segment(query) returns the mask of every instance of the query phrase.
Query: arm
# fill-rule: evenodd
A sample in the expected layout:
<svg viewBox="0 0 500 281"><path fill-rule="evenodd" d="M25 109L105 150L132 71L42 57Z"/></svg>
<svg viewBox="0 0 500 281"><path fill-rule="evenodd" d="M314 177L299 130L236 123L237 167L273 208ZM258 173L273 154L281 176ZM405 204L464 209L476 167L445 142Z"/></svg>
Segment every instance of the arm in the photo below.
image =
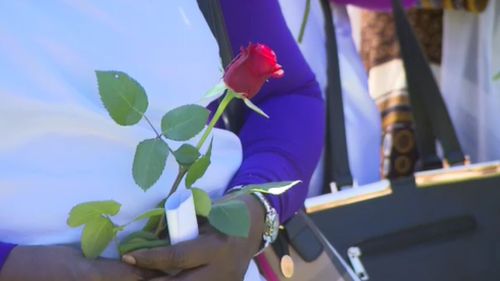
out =
<svg viewBox="0 0 500 281"><path fill-rule="evenodd" d="M263 0L245 1L223 0L221 2L228 32L234 54L238 53L241 46L245 46L250 42L262 43L268 45L276 52L279 62L285 71L285 78L269 81L253 101L269 115L271 119L265 119L246 108L245 115L245 122L240 132L243 149L243 163L231 182L230 187L246 184L301 179L303 183L280 196L269 196L270 200L279 213L282 221L287 219L302 206L307 194L308 184L322 150L324 137L324 106L319 87L312 72L303 57L287 27L277 1Z"/></svg>

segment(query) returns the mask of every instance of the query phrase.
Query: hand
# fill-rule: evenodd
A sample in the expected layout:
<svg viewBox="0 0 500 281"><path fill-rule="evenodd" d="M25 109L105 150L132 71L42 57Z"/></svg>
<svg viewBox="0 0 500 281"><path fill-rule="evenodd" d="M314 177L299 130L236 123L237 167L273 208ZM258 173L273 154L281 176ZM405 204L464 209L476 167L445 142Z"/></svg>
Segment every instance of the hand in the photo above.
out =
<svg viewBox="0 0 500 281"><path fill-rule="evenodd" d="M226 236L217 231L207 224L202 227L200 235L197 239L181 243L168 247L157 248L148 250L141 250L127 254L123 257L123 261L141 268L152 270L159 270L166 273L179 272L178 274L159 277L150 280L157 281L217 280L227 281L243 280L244 275L253 256L260 248L264 226L265 211L260 202L252 195L247 195L238 199L243 200L249 208L252 223L249 237L246 239Z"/></svg>
<svg viewBox="0 0 500 281"><path fill-rule="evenodd" d="M131 281L146 280L159 275L152 272L127 265L119 261L107 260L89 260L84 258L79 250L65 246L18 246L12 250L0 273L0 281L29 281L33 280L40 281L51 281L58 280L71 281L75 280L88 281Z"/></svg>

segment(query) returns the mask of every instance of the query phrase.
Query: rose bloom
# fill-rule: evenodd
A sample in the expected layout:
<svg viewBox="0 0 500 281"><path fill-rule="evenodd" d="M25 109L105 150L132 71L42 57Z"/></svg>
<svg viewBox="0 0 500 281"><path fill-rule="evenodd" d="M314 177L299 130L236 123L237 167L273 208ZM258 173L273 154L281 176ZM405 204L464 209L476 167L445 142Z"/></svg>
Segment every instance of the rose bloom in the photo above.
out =
<svg viewBox="0 0 500 281"><path fill-rule="evenodd" d="M262 44L249 44L247 48L242 48L238 56L234 58L232 62L228 66L224 75L223 79L227 87L233 91L242 95L246 98L250 99L254 97L269 78L279 78L283 77L284 73L282 66L278 64L276 55L272 49Z"/></svg>

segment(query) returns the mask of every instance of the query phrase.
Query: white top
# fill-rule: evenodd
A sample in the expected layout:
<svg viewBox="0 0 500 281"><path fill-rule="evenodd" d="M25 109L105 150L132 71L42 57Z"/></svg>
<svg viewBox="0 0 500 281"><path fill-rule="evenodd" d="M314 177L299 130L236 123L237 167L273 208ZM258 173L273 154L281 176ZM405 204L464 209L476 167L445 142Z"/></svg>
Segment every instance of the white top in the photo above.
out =
<svg viewBox="0 0 500 281"><path fill-rule="evenodd" d="M445 11L444 20L443 54L441 72L441 78L442 91L461 144L465 153L471 156L473 162L500 160L500 81L494 81L493 76L500 71L500 1L489 1L487 9L483 13L477 14L461 11Z"/></svg>
<svg viewBox="0 0 500 281"><path fill-rule="evenodd" d="M177 170L173 157L169 158L165 173L156 185L145 193L133 182L131 170L136 145L143 139L155 137L145 122L133 127L121 127L113 122L100 102L94 70L117 70L126 72L142 84L149 96L149 107L147 114L158 128L163 113L179 105L197 102L221 77L217 45L195 1L177 0L162 1L156 0L141 1L121 0L60 0L46 1L0 1L0 150L0 241L27 244L73 243L79 241L81 229L71 229L66 224L67 215L75 204L93 200L115 200L122 204L122 210L114 221L123 223L155 206L168 192ZM237 137L228 131L215 130L212 164L205 177L197 185L219 196L239 166L242 158L241 145ZM117 255L113 246L104 253L107 257ZM141 225L134 224L127 231L137 231Z"/></svg>

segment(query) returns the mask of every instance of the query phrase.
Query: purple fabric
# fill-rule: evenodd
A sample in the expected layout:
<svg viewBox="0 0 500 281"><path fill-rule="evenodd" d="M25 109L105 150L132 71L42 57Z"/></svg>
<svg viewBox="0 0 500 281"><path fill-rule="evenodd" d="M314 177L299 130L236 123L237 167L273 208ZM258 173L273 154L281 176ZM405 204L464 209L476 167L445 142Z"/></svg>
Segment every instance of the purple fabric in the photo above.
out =
<svg viewBox="0 0 500 281"><path fill-rule="evenodd" d="M8 243L4 243L0 242L0 272L10 253L14 248L16 245Z"/></svg>
<svg viewBox="0 0 500 281"><path fill-rule="evenodd" d="M375 10L391 10L392 6L391 5L391 0L330 0L333 2L337 4L345 5L350 4L354 5L368 9ZM405 7L410 7L414 6L417 2L417 0L403 0L403 3Z"/></svg>
<svg viewBox="0 0 500 281"><path fill-rule="evenodd" d="M245 46L250 42L267 44L277 53L278 61L285 70L285 78L269 81L252 101L269 115L271 119L266 119L247 109L245 113L245 122L239 135L243 146L243 163L228 187L255 183L260 183L272 181L299 180L304 182L279 196L267 196L280 215L281 222L287 219L302 207L306 197L309 181L319 159L324 142L325 117L324 106L319 86L312 71L308 66L286 24L277 0L249 0L245 1L221 0L226 24L234 55L238 53L241 46Z"/></svg>

